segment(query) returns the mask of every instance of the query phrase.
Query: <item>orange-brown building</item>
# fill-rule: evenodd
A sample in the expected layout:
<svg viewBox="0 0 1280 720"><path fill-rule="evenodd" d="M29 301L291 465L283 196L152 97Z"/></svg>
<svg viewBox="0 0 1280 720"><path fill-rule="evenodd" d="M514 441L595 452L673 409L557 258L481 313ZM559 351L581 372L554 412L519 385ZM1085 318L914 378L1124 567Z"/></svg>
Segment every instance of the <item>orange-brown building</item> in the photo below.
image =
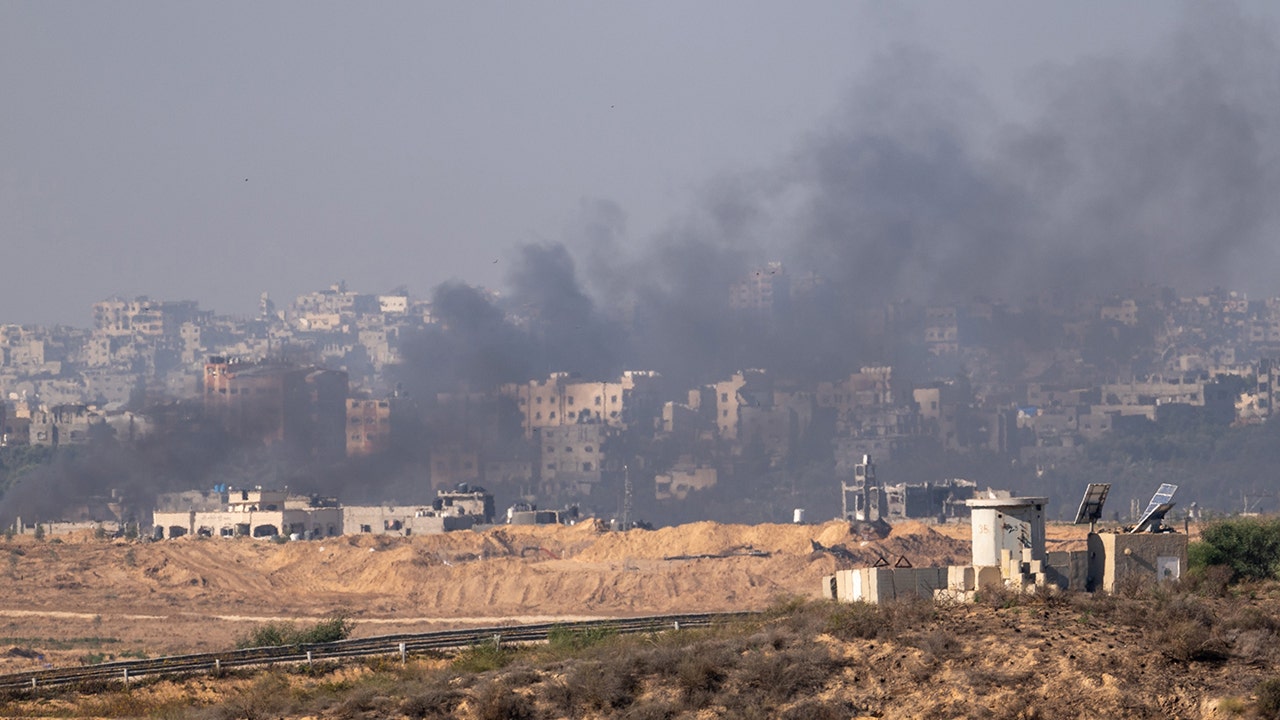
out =
<svg viewBox="0 0 1280 720"><path fill-rule="evenodd" d="M364 456L383 452L390 448L391 434L391 402L385 399L379 400L349 398L346 403L346 453L348 457Z"/></svg>
<svg viewBox="0 0 1280 720"><path fill-rule="evenodd" d="M203 395L206 412L219 421L234 437L268 444L285 443L316 457L341 458L346 453L346 403L348 391L348 378L345 372L274 362L250 363L214 356L205 366Z"/></svg>

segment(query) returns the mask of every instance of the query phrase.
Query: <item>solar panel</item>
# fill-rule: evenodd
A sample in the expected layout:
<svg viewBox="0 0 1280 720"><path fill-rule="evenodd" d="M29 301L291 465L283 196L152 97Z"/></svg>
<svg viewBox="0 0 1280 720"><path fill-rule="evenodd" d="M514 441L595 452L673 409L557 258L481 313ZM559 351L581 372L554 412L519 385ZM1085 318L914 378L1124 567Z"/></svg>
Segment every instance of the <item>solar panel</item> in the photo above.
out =
<svg viewBox="0 0 1280 720"><path fill-rule="evenodd" d="M1111 483L1090 483L1087 487L1079 508L1074 524L1095 523L1101 518L1102 509L1110 489Z"/></svg>
<svg viewBox="0 0 1280 720"><path fill-rule="evenodd" d="M1130 532L1137 533L1158 528L1166 514L1174 506L1172 499L1177 490L1177 485L1165 483L1160 485L1138 522Z"/></svg>

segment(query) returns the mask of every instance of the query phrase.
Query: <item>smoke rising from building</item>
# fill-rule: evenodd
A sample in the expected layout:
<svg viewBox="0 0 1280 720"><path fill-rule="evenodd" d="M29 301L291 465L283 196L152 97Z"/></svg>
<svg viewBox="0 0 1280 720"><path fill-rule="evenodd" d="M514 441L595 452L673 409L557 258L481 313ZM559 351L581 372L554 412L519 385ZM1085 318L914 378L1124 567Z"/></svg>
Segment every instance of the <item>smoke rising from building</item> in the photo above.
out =
<svg viewBox="0 0 1280 720"><path fill-rule="evenodd" d="M437 392L482 391L563 371L602 381L626 369L658 370L677 388L693 388L747 367L765 367L782 377L813 382L838 378L866 363L891 365L909 380L920 329L882 311L888 301L945 302L981 296L1017 301L1049 291L1065 299L1112 293L1149 283L1195 290L1218 285L1270 292L1280 183L1280 55L1275 32L1229 5L1190 5L1180 30L1141 59L1097 58L1035 72L1028 113L1007 120L973 83L925 48L901 46L884 54L852 88L837 112L773 164L713 178L658 234L634 237L624 208L607 199L584 199L561 241L525 245L510 259L506 292L497 297L458 281L434 288L431 311L437 324L402 340L397 379L405 396L420 403L423 428L441 424L430 409ZM41 504L51 488L98 489L126 481L131 492L182 488L238 476L230 448L207 452L207 468L179 477L168 455L117 469L115 477L80 475L64 464L48 468L5 497L5 507ZM390 489L403 498L412 494L422 456L409 455L396 462L343 465L297 479L329 493L340 490L360 470L364 497ZM731 287L778 260L790 277L785 296L766 309L733 307Z"/></svg>

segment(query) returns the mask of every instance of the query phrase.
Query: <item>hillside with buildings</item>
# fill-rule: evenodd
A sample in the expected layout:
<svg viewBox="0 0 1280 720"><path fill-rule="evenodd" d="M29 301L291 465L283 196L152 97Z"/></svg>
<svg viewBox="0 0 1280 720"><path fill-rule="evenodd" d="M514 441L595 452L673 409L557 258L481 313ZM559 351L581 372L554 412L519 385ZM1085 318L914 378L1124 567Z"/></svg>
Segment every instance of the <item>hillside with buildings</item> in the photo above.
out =
<svg viewBox="0 0 1280 720"><path fill-rule="evenodd" d="M874 459L886 484L900 487L899 517L941 517L976 486L1054 497L1098 475L1114 483L1113 508L1129 520L1157 481L1181 484L1186 509L1217 511L1275 509L1267 471L1275 457L1273 413L1280 370L1280 302L1220 291L1188 297L1157 287L1097 299L1036 297L1017 304L981 299L939 306L902 301L858 304L842 326L816 322L842 285L774 263L733 280L706 300L715 319L698 317L699 333L678 333L678 318L597 308L585 295L566 298L521 291L508 298L463 285L441 286L429 299L358 292L342 284L300 296L282 310L264 296L256 317L226 317L187 301L112 298L93 305L93 328L9 326L0 327L0 523L70 522L148 525L159 495L228 486L333 498L346 505L424 506L461 483L492 491L499 515L508 507L578 508L583 516L662 525L708 519L726 522L786 522L797 509L826 520L864 455ZM1050 502L1049 515L1062 520L1073 509Z"/></svg>

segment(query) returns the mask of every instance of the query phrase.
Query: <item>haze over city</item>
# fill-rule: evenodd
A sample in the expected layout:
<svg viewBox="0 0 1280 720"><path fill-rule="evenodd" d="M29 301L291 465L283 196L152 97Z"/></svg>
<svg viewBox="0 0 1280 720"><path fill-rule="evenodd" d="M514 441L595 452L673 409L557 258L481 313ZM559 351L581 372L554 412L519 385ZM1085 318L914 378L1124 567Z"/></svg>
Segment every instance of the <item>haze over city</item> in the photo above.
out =
<svg viewBox="0 0 1280 720"><path fill-rule="evenodd" d="M5 322L86 325L89 305L111 295L186 298L227 313L252 314L259 292L288 298L340 278L375 293L403 286L424 297L450 279L518 294L542 258L557 258L592 303L608 311L656 292L687 311L701 284L776 259L839 283L856 278L859 297L949 300L977 294L1015 299L1046 287L1104 293L1147 282L1197 289L1215 285L1274 295L1277 108L1275 11L1264 3L1026 7L995 3L919 6L835 2L791 8L761 3L600 5L384 4L372 10L331 4L211 6L142 3L108 6L9 3L0 9L0 138L0 231L10 272L0 291Z"/></svg>

